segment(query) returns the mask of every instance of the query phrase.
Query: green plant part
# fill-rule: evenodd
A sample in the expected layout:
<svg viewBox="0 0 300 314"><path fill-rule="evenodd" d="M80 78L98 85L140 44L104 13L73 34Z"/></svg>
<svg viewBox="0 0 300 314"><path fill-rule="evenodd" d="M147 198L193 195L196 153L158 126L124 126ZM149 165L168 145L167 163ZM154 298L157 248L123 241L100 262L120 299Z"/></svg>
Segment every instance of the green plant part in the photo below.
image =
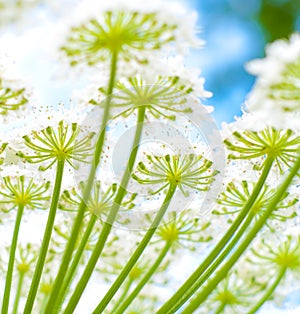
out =
<svg viewBox="0 0 300 314"><path fill-rule="evenodd" d="M256 313L259 308L267 301L271 298L275 290L284 280L288 272L292 272L295 274L299 274L300 264L300 237L298 236L293 237L289 234L283 242L282 239L278 239L278 245L274 245L274 243L262 239L256 246L251 248L251 256L246 259L251 264L259 265L262 270L270 267L272 268L272 278L260 299L250 308L249 313L252 314Z"/></svg>
<svg viewBox="0 0 300 314"><path fill-rule="evenodd" d="M173 156L167 155L163 157L153 157L149 155L147 156L148 162L147 166L153 166L155 170L153 172L147 169L143 163L139 163L137 167L137 171L148 176L148 180L140 179L136 174L132 177L142 184L157 183L162 183L164 186L154 193L167 188L167 192L161 206L154 218L151 225L129 260L107 293L97 306L93 313L95 314L100 313L105 309L110 301L127 277L129 273L145 250L162 220L175 194L177 188L183 191L183 187L187 186L193 189L199 190L208 190L214 176L217 172L211 170L212 162L209 161L201 156L193 155L182 156L176 155ZM167 246L163 255L162 253L162 259L169 248ZM159 178L159 182L157 182L157 177ZM184 196L188 196L186 192ZM152 275L150 271L150 277Z"/></svg>
<svg viewBox="0 0 300 314"><path fill-rule="evenodd" d="M101 62L109 60L112 54L117 54L123 59L128 61L134 57L140 62L146 62L146 60L137 58L135 53L150 50L155 50L159 49L164 45L174 40L174 32L176 25L169 25L160 21L155 13L142 14L137 12L112 12L108 11L103 13L98 19L92 19L77 27L72 28L64 46L61 48L69 58L71 66L82 62L91 66Z"/></svg>
<svg viewBox="0 0 300 314"><path fill-rule="evenodd" d="M268 218L274 209L281 200L282 197L288 188L299 171L300 165L300 150L298 150L297 158L290 171L284 180L280 185L275 195L272 199L267 208L265 212L255 223L245 235L238 245L235 250L225 263L220 267L219 271L214 274L214 276L199 293L196 294L194 298L187 307L183 311L184 314L192 313L205 301L208 296L215 288L218 284L226 275L233 266L248 247L255 237L260 230L262 229Z"/></svg>
<svg viewBox="0 0 300 314"><path fill-rule="evenodd" d="M15 111L21 108L27 104L28 103L28 99L26 95L26 91L25 88L14 89L8 86L10 85L1 78L0 79L0 115L7 115L9 111Z"/></svg>
<svg viewBox="0 0 300 314"><path fill-rule="evenodd" d="M228 155L229 159L250 159L262 157L264 158L262 164L254 167L256 170L260 170L263 166L266 156L273 156L278 167L281 173L284 173L286 167L288 169L296 158L298 148L300 144L300 136L298 136L291 130L279 130L272 127L268 127L261 131L244 131L243 133L237 132L233 132L234 142L228 139L224 141L228 149L235 153Z"/></svg>
<svg viewBox="0 0 300 314"><path fill-rule="evenodd" d="M188 107L184 107L188 100L187 97L193 90L192 88L184 85L177 76L170 77L166 76L159 76L150 84L139 76L129 78L124 82L117 82L116 85L114 97L113 106L119 108L124 108L123 112L113 117L116 118L121 115L126 117L131 115L135 110L142 106L145 107L147 116L152 116L155 118L163 117L172 120L176 119L176 113L192 112L192 109ZM98 91L106 95L106 91L101 87ZM98 102L92 99L90 103L98 106ZM170 115L169 112L175 113Z"/></svg>
<svg viewBox="0 0 300 314"><path fill-rule="evenodd" d="M246 313L248 308L250 308L261 292L263 292L265 288L265 284L260 284L256 281L254 276L249 280L245 281L245 278L240 278L237 272L234 271L229 273L226 277L217 287L212 293L207 300L203 306L199 309L199 313L234 314Z"/></svg>
<svg viewBox="0 0 300 314"><path fill-rule="evenodd" d="M289 270L297 272L300 268L300 237L287 236L287 238L283 241L278 239L277 245L270 243L266 240L262 239L257 247L251 249L252 257L247 259L249 262L257 265L258 264L262 266L262 267L266 267L267 265L272 266L272 268L280 269L285 268Z"/></svg>
<svg viewBox="0 0 300 314"><path fill-rule="evenodd" d="M253 184L249 183L243 180L241 183L237 182L231 182L226 186L226 191L221 193L216 201L221 205L225 205L219 210L214 210L212 214L221 215L228 215L239 213L246 203L250 197L255 186L254 182ZM296 216L297 216L296 209L291 212L293 213L285 214L285 211L292 207L298 202L297 198L292 199L288 199L289 194L287 191L282 197L281 202L277 206L275 212L274 210L270 216L270 219L281 221L283 222ZM276 189L273 189L266 185L262 189L260 195L257 199L254 205L252 206L251 211L256 217L263 215L271 200L276 193Z"/></svg>
<svg viewBox="0 0 300 314"><path fill-rule="evenodd" d="M9 211L20 206L32 209L45 209L45 202L50 200L50 197L47 193L49 189L50 185L49 181L39 185L34 182L37 181L32 178L28 179L23 176L21 176L16 178L6 177L3 178L2 189L0 190L0 194L2 197L0 200L0 204L4 205L7 211Z"/></svg>
<svg viewBox="0 0 300 314"><path fill-rule="evenodd" d="M16 267L18 274L18 280L13 309L13 314L17 314L20 301L21 298L24 285L24 280L27 275L32 271L32 266L33 266L38 254L37 253L36 248L35 248L29 243L24 246L18 246L18 248L16 256Z"/></svg>
<svg viewBox="0 0 300 314"><path fill-rule="evenodd" d="M138 165L137 170L141 175L133 174L132 176L138 183L143 184L155 185L159 184L163 186L151 192L154 194L158 193L166 188L167 186L172 185L176 186L182 192L184 196L188 196L190 190L207 191L214 178L214 177L219 172L215 170L211 170L212 162L204 158L202 155L191 154L182 156L175 155L157 156L146 155L147 163L141 162Z"/></svg>
<svg viewBox="0 0 300 314"><path fill-rule="evenodd" d="M8 177L3 178L2 190L0 194L2 197L0 203L8 206L8 210L12 210L14 208L18 208L14 228L9 256L9 260L6 277L2 307L2 314L8 313L13 274L15 258L19 234L20 227L23 215L24 209L28 207L33 209L38 208L43 208L44 202L49 200L47 193L50 183L42 184L39 186L35 184L33 178L27 181L23 175L12 180ZM23 282L23 278L20 278L19 283L19 289L21 289Z"/></svg>
<svg viewBox="0 0 300 314"><path fill-rule="evenodd" d="M49 162L48 166L40 166L41 170L47 170L57 161L66 161L71 167L75 167L74 161L81 162L87 162L87 158L92 155L90 153L92 143L91 141L95 134L93 133L89 133L80 139L80 128L77 123L72 123L72 125L66 125L63 121L59 121L57 129L49 127L40 131L32 131L32 140L28 135L24 136L25 144L28 148L34 151L35 155L30 155L19 152L18 156L25 158L28 162L33 163Z"/></svg>
<svg viewBox="0 0 300 314"><path fill-rule="evenodd" d="M4 152L6 147L7 147L7 143L2 143L0 146L0 155ZM0 165L4 164L3 163L4 158L0 157Z"/></svg>
<svg viewBox="0 0 300 314"><path fill-rule="evenodd" d="M175 250L179 248L183 248L191 250L195 250L196 245L202 242L208 242L212 240L212 236L203 233L208 229L210 225L210 221L203 221L199 218L195 218L191 219L189 210L185 210L179 213L175 212L170 212L159 227L156 234L157 240L152 243L163 241L172 243L171 249Z"/></svg>
<svg viewBox="0 0 300 314"><path fill-rule="evenodd" d="M290 62L285 65L283 70L279 81L269 86L267 97L277 103L274 105L280 105L284 111L289 112L295 112L300 111L300 93L299 89L300 67L300 59L298 59L293 62Z"/></svg>

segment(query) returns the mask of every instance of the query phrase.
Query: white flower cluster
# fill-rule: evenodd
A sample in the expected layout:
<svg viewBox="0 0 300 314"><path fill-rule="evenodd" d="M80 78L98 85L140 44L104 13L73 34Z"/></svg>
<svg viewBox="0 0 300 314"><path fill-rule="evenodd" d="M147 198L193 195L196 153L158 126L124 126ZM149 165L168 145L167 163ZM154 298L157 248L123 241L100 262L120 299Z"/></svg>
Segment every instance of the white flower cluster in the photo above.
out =
<svg viewBox="0 0 300 314"><path fill-rule="evenodd" d="M246 108L250 113L254 114L253 121L257 120L264 121L276 127L283 128L288 127L295 130L299 130L300 112L300 94L299 90L300 86L300 34L296 33L291 36L289 40L278 40L267 46L265 58L252 61L247 64L247 70L258 78L246 102Z"/></svg>

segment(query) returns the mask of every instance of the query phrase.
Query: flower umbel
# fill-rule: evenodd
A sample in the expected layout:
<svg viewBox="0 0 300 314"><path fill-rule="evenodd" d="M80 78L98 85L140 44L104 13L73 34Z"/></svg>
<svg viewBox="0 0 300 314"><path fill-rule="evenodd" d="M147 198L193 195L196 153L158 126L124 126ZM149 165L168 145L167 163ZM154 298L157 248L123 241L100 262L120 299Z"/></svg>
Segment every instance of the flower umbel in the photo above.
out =
<svg viewBox="0 0 300 314"><path fill-rule="evenodd" d="M109 11L104 13L99 19L92 19L85 23L77 27L73 27L65 45L61 48L70 59L71 65L75 65L83 61L89 65L93 65L99 62L105 61L114 53L120 54L128 62L134 55L130 52L135 51L154 50L158 49L165 44L171 42L174 38L173 32L177 25L162 23L157 17L156 13L150 13L144 14L136 12L113 12ZM146 60L138 60L142 62Z"/></svg>
<svg viewBox="0 0 300 314"><path fill-rule="evenodd" d="M180 247L184 248L195 249L192 245L202 242L208 242L213 239L210 235L206 236L203 235L203 232L210 226L210 222L203 222L197 218L191 219L189 216L189 210L184 211L179 213L175 212L171 212L166 219L167 223L160 226L157 231L157 236L161 239L167 242L171 242L174 247Z"/></svg>
<svg viewBox="0 0 300 314"><path fill-rule="evenodd" d="M57 128L49 127L39 132L37 131L32 131L32 136L34 141L28 136L23 136L26 146L34 151L36 155L28 155L21 152L18 154L22 157L26 158L27 161L31 163L38 163L48 161L50 161L49 165L45 167L41 166L41 170L46 170L52 166L58 160L67 162L71 167L75 167L74 162L72 161L86 162L87 157L91 156L90 152L91 150L91 141L95 133L90 133L79 139L80 132L80 128L77 123L72 123L71 126L64 123L64 121L60 121Z"/></svg>
<svg viewBox="0 0 300 314"><path fill-rule="evenodd" d="M204 313L226 313L234 314L245 313L253 303L258 293L264 289L264 286L257 283L253 277L252 280L245 282L244 278L240 278L238 273L234 271L228 274L226 278L218 285L216 289L211 296L207 301L207 307L204 307Z"/></svg>
<svg viewBox="0 0 300 314"><path fill-rule="evenodd" d="M19 245L18 248L18 253L16 257L16 265L18 272L24 274L32 270L32 266L34 263L36 259L38 254L37 253L38 251L36 247L33 247L33 245L29 243L25 244L27 245Z"/></svg>
<svg viewBox="0 0 300 314"><path fill-rule="evenodd" d="M14 89L5 84L5 82L0 76L0 113L1 115L5 115L11 110L17 110L21 107L28 103L28 98L27 100L25 88Z"/></svg>
<svg viewBox="0 0 300 314"><path fill-rule="evenodd" d="M268 97L275 102L280 103L275 105L282 107L283 111L300 111L300 92L299 88L300 78L300 58L295 62L289 63L285 65L285 68L282 73L281 81L270 85L268 93Z"/></svg>
<svg viewBox="0 0 300 314"><path fill-rule="evenodd" d="M241 183L231 182L226 186L226 191L221 193L217 201L219 204L224 205L220 210L216 210L212 213L219 215L223 215L232 214L238 213L245 205L249 199L254 188L255 184L248 183L247 181L242 181ZM262 189L260 194L256 201L253 205L251 210L254 215L263 215L270 202L276 193L276 189L272 189L266 184ZM270 218L275 219L281 221L285 221L296 216L296 211L294 211L289 215L283 215L285 214L280 212L292 206L297 203L298 199L287 200L289 194L287 191L283 196L275 211L271 214Z"/></svg>
<svg viewBox="0 0 300 314"><path fill-rule="evenodd" d="M114 95L113 102L113 106L124 108L124 110L120 115L128 116L135 110L143 106L146 108L146 112L156 118L161 116L175 121L176 115L168 115L167 112L191 112L191 108L182 108L179 106L186 104L187 100L186 96L192 92L192 88L181 83L179 77L176 76L172 77L159 76L152 84L147 84L147 82L140 77L136 76L130 78L124 82L119 81L116 85L117 92ZM90 104L98 104L95 100L90 100ZM106 93L101 87L99 91Z"/></svg>
<svg viewBox="0 0 300 314"><path fill-rule="evenodd" d="M113 203L116 194L117 188L117 184L113 184L106 189L103 188L100 180L96 180L93 187L92 191L87 204L87 207L91 213L99 217L108 213ZM77 208L82 200L81 192L84 190L84 182L80 182L79 187L80 191L78 191L74 188L64 191L61 197L61 200L59 204L59 208L63 210L70 211L77 211L72 208ZM121 205L123 209L129 210L135 206L133 202L137 194L132 194L129 198L124 200Z"/></svg>
<svg viewBox="0 0 300 314"><path fill-rule="evenodd" d="M148 165L142 162L138 163L137 171L144 176L140 177L135 174L132 175L135 180L142 184L162 184L162 187L152 193L154 194L158 193L170 185L177 186L185 196L189 195L187 189L194 189L200 191L205 191L209 189L209 185L213 182L213 178L217 173L217 171L211 169L212 162L204 158L202 155L191 154L183 156L177 155L155 156L147 155Z"/></svg>
<svg viewBox="0 0 300 314"><path fill-rule="evenodd" d="M38 185L35 183L33 178L26 180L24 176L21 176L16 178L4 177L3 180L2 188L0 191L1 198L0 203L1 204L9 205L8 211L19 206L25 206L32 209L43 208L44 206L44 202L49 200L50 197L47 192L50 186L50 181L43 184Z"/></svg>
<svg viewBox="0 0 300 314"><path fill-rule="evenodd" d="M281 269L289 269L295 271L299 271L300 267L300 236L293 237L289 235L287 238L278 245L274 245L274 243L270 243L262 238L259 248L252 248L251 251L253 256L250 258L248 258L249 261L256 264L260 264L264 266L269 265Z"/></svg>
<svg viewBox="0 0 300 314"><path fill-rule="evenodd" d="M235 142L228 140L224 141L227 146L227 148L236 153L228 155L230 159L249 159L270 156L274 157L276 163L281 172L283 172L283 165L290 167L296 156L300 143L300 136L298 136L291 130L278 130L272 127L269 127L261 131L246 131L242 133L234 132ZM263 164L256 169L262 169L264 162Z"/></svg>

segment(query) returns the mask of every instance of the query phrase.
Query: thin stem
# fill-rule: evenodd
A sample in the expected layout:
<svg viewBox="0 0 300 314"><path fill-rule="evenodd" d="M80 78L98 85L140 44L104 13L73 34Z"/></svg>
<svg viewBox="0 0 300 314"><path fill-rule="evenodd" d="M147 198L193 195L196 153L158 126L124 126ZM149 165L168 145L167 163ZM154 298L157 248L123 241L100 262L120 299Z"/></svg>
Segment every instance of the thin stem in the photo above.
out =
<svg viewBox="0 0 300 314"><path fill-rule="evenodd" d="M21 295L24 279L25 273L23 272L19 272L19 278L17 287L17 291L16 292L14 304L13 311L12 313L14 314L18 314L18 308Z"/></svg>
<svg viewBox="0 0 300 314"><path fill-rule="evenodd" d="M57 298L56 303L58 307L61 307L62 304L61 304L68 292L73 278L79 265L80 260L84 251L88 241L91 233L97 220L97 216L91 213L91 217L85 231L75 255L72 261L72 263L65 277L65 279L62 286L61 291Z"/></svg>
<svg viewBox="0 0 300 314"><path fill-rule="evenodd" d="M223 251L203 274L198 279L195 283L193 287L189 290L189 297L191 297L205 282L213 273L217 268L224 260L225 258L237 244L238 242L244 234L254 217L254 213L250 213L247 217L243 224L240 228L237 233L231 241Z"/></svg>
<svg viewBox="0 0 300 314"><path fill-rule="evenodd" d="M197 283L198 280L206 269L208 268L219 255L230 241L233 236L240 226L242 222L248 214L260 193L263 186L267 178L272 166L274 162L274 157L268 156L265 162L263 171L251 195L243 208L237 217L228 230L222 238L217 244L211 252L193 273L185 282L176 292L157 312L157 314L172 314L177 310L192 296L195 291L194 287ZM234 243L233 241L230 243Z"/></svg>
<svg viewBox="0 0 300 314"><path fill-rule="evenodd" d="M117 311L122 304L122 300L126 297L132 285L133 280L130 277L126 284L124 288L122 293L118 299L119 299L119 302L116 302L115 306L112 308L110 312L115 314L118 313Z"/></svg>
<svg viewBox="0 0 300 314"><path fill-rule="evenodd" d="M223 313L224 310L226 306L226 303L221 303L220 305L216 310L214 314L219 314Z"/></svg>
<svg viewBox="0 0 300 314"><path fill-rule="evenodd" d="M1 313L3 314L8 314L10 295L11 291L12 279L13 274L15 257L20 227L21 222L24 209L24 205L19 205L18 207L16 219L13 234L11 245L9 260L6 278L4 293Z"/></svg>
<svg viewBox="0 0 300 314"><path fill-rule="evenodd" d="M63 258L50 295L48 303L45 310L45 314L58 313L58 308L56 304L57 297L60 292L61 287L70 262L71 262L73 253L82 223L88 200L89 199L97 169L99 163L105 139L106 128L109 118L111 104L112 94L114 88L116 76L117 68L118 55L115 51L112 55L110 70L110 77L108 86L108 90L105 107L100 130L100 134L96 143L95 150L87 183L84 189L82 201L80 203L70 236L64 252Z"/></svg>
<svg viewBox="0 0 300 314"><path fill-rule="evenodd" d="M169 251L170 247L171 249L172 242L168 240L157 258L151 267L128 297L125 300L120 306L117 311L113 312L113 313L117 314L121 314L125 312L125 311L132 302L143 288L148 282L160 265Z"/></svg>
<svg viewBox="0 0 300 314"><path fill-rule="evenodd" d="M266 210L263 214L256 222L252 228L245 237L227 261L215 275L207 284L203 290L199 292L196 296L184 310L182 313L187 314L191 314L205 301L208 296L215 288L222 279L226 276L228 272L247 248L266 222L268 218L276 208L277 204L281 201L282 197L288 188L291 183L293 179L297 174L300 168L300 150L298 156L298 157L291 170L286 178L277 191L277 192L269 204Z"/></svg>
<svg viewBox="0 0 300 314"><path fill-rule="evenodd" d="M49 299L49 294L44 294L44 296L41 302L40 309L39 308L40 313L45 313L45 309L47 304L47 302Z"/></svg>
<svg viewBox="0 0 300 314"><path fill-rule="evenodd" d="M38 289L38 288L42 274L43 269L45 264L46 257L48 250L52 233L60 194L63 175L65 160L58 160L57 162L56 177L52 197L48 218L44 234L37 263L35 269L29 292L25 306L24 314L28 314L32 312L32 310Z"/></svg>
<svg viewBox="0 0 300 314"><path fill-rule="evenodd" d="M272 285L268 288L263 296L250 310L248 314L255 314L260 308L271 296L285 275L287 270L284 266L283 268L281 268L275 280Z"/></svg>
<svg viewBox="0 0 300 314"><path fill-rule="evenodd" d="M156 215L150 227L127 263L107 293L101 301L93 312L93 314L97 314L102 313L110 301L121 286L136 263L146 248L154 234L165 214L167 210L173 196L176 190L176 185L171 184L166 195L162 205L160 209Z"/></svg>
<svg viewBox="0 0 300 314"><path fill-rule="evenodd" d="M103 227L101 233L90 258L71 298L66 308L64 313L72 313L76 306L90 278L98 260L101 254L110 232L112 227L112 225L116 218L123 199L126 194L126 190L136 158L141 137L142 133L145 116L145 107L140 107L138 113L138 121L137 125L131 153L129 158L128 163L121 182L120 187L119 187L113 204L106 222L104 222Z"/></svg>

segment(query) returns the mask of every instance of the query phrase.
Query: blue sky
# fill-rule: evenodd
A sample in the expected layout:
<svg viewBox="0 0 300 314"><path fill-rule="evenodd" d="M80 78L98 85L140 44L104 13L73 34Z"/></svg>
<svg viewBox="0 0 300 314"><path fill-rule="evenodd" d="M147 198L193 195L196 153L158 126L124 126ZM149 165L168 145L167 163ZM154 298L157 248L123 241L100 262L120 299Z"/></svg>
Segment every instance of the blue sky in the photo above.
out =
<svg viewBox="0 0 300 314"><path fill-rule="evenodd" d="M195 0L189 0L188 4L192 9L197 10L199 16L198 23L202 31L200 35L207 43L205 48L200 51L194 52L190 60L190 64L194 66L199 66L202 70L203 75L206 79L206 89L212 91L214 95L209 101L215 108L213 115L219 125L223 121L232 122L235 115L241 115L241 107L255 80L255 78L247 73L244 66L250 60L263 57L266 41L263 30L260 24L257 20L262 4L262 0L251 0L247 1L235 0L207 0L203 1ZM300 12L299 5L291 1L283 0L274 0L268 2L278 6L287 4L296 6ZM295 30L300 30L300 15L295 23ZM274 23L282 23L282 20Z"/></svg>
<svg viewBox="0 0 300 314"><path fill-rule="evenodd" d="M208 102L215 107L214 117L219 124L223 121L232 122L235 115L241 115L241 108L246 96L254 82L254 77L248 74L244 67L245 63L252 59L262 57L264 53L264 47L265 43L262 31L259 25L252 17L259 8L260 0L247 1L227 0L208 0L204 1L190 0L188 5L192 8L197 10L199 15L198 24L202 30L200 36L206 40L206 46L200 51L195 51L190 59L191 65L200 67L206 80L206 89L212 91L214 95Z"/></svg>

